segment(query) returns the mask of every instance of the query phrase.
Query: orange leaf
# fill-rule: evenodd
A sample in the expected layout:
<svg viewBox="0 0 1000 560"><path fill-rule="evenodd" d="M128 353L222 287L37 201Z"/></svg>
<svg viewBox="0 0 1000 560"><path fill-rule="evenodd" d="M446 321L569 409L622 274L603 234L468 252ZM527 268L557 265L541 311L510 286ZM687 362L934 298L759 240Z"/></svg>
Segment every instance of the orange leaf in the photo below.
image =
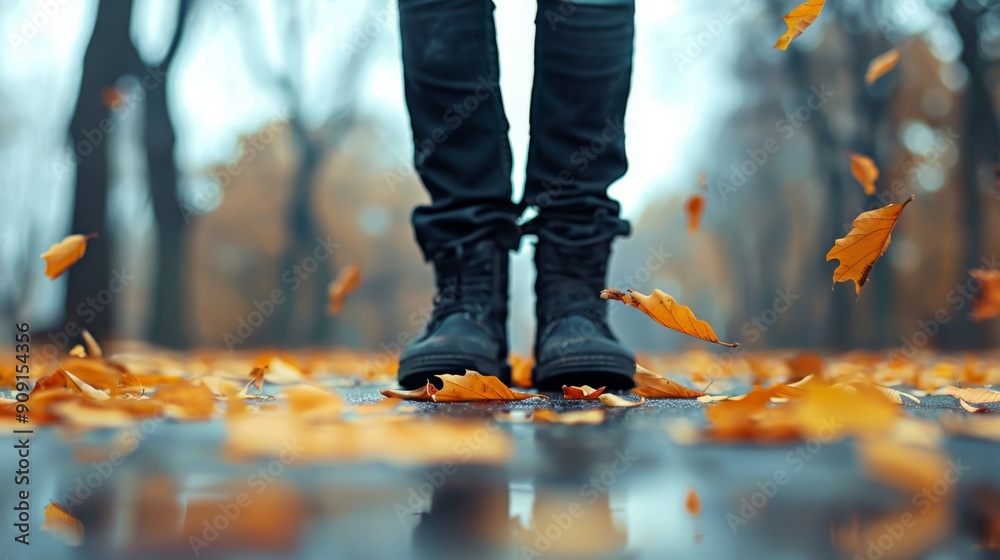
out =
<svg viewBox="0 0 1000 560"><path fill-rule="evenodd" d="M952 396L959 399L974 403L987 403L1000 402L1000 392L982 388L961 388L950 386L942 388L939 393Z"/></svg>
<svg viewBox="0 0 1000 560"><path fill-rule="evenodd" d="M686 498L685 505L687 512L692 516L698 516L700 513L702 508L700 498L696 491L692 488L690 488Z"/></svg>
<svg viewBox="0 0 1000 560"><path fill-rule="evenodd" d="M631 392L644 397L657 398L696 398L705 395L705 393L688 388L664 377L658 375L642 367L637 364L634 380L638 386Z"/></svg>
<svg viewBox="0 0 1000 560"><path fill-rule="evenodd" d="M84 256L88 239L97 237L96 232L89 235L74 234L66 237L58 243L53 245L41 256L46 262L45 274L53 281Z"/></svg>
<svg viewBox="0 0 1000 560"><path fill-rule="evenodd" d="M396 398L409 400L428 401L432 400L432 396L437 392L437 388L428 381L425 386L408 391L404 390L386 389L379 391L382 395L388 398Z"/></svg>
<svg viewBox="0 0 1000 560"><path fill-rule="evenodd" d="M62 541L69 546L78 546L82 545L84 537L84 529L83 525L67 508L53 501L44 509L45 520L41 527L42 530L50 532Z"/></svg>
<svg viewBox="0 0 1000 560"><path fill-rule="evenodd" d="M869 157L855 153L850 153L852 173L856 179L863 187L866 194L871 195L875 194L876 190L875 182L879 176L879 171L873 160Z"/></svg>
<svg viewBox="0 0 1000 560"><path fill-rule="evenodd" d="M82 358L86 357L86 351L82 345L76 344L68 353L70 356Z"/></svg>
<svg viewBox="0 0 1000 560"><path fill-rule="evenodd" d="M605 406L612 407L635 407L644 404L646 401L645 397L641 397L639 401L634 401L628 400L613 394L600 394L599 399Z"/></svg>
<svg viewBox="0 0 1000 560"><path fill-rule="evenodd" d="M105 88L102 92L101 99L103 104L110 109L116 109L124 105L127 98L125 92L117 88Z"/></svg>
<svg viewBox="0 0 1000 560"><path fill-rule="evenodd" d="M63 372L67 377L81 392L94 399L100 401L107 400L111 397L106 393L95 388L74 375L70 371L63 370Z"/></svg>
<svg viewBox="0 0 1000 560"><path fill-rule="evenodd" d="M729 343L720 341L712 328L707 322L697 319L690 309L676 302L672 297L657 289L649 296L630 290L624 293L616 289L610 288L602 291L601 298L620 301L626 305L637 308L663 326L702 340L730 347L737 347L738 343Z"/></svg>
<svg viewBox="0 0 1000 560"><path fill-rule="evenodd" d="M975 269L970 271L970 275L982 284L979 291L975 293L973 298L971 315L974 320L981 320L994 317L1000 315L1000 271L984 269Z"/></svg>
<svg viewBox="0 0 1000 560"><path fill-rule="evenodd" d="M890 204L882 208L860 214L853 222L853 229L843 238L837 239L834 246L826 255L827 262L837 258L840 262L833 275L833 284L854 280L856 292L859 299L861 289L867 281L873 265L886 250L891 240L891 233L906 205L915 199L913 195L901 204Z"/></svg>
<svg viewBox="0 0 1000 560"><path fill-rule="evenodd" d="M688 233L694 233L698 230L705 205L705 197L700 194L696 194L689 197L684 206L688 219Z"/></svg>
<svg viewBox="0 0 1000 560"><path fill-rule="evenodd" d="M182 420L206 420L212 418L215 413L215 399L212 391L198 380L189 380L159 387L151 399L162 404L168 416Z"/></svg>
<svg viewBox="0 0 1000 560"><path fill-rule="evenodd" d="M587 385L581 386L572 386L562 385L563 395L565 399L576 399L593 400L598 398L604 391L606 387L602 387L595 389Z"/></svg>
<svg viewBox="0 0 1000 560"><path fill-rule="evenodd" d="M445 374L437 375L443 382L443 387L435 392L430 398L436 402L485 401L506 401L521 400L533 398L549 398L545 395L522 393L512 391L497 377L483 375L468 369L464 375Z"/></svg>
<svg viewBox="0 0 1000 560"><path fill-rule="evenodd" d="M333 315L338 314L342 309L345 298L356 290L360 286L361 278L361 269L359 265L354 263L341 270L336 279L331 282L328 288L328 314Z"/></svg>
<svg viewBox="0 0 1000 560"><path fill-rule="evenodd" d="M297 385L285 389L283 393L287 396L289 411L305 416L318 417L322 419L337 418L340 414L344 406L342 399L336 394L317 387L306 385Z"/></svg>
<svg viewBox="0 0 1000 560"><path fill-rule="evenodd" d="M890 71L897 65L900 55L899 49L893 49L874 58L869 64L865 77L866 83L870 85Z"/></svg>
<svg viewBox="0 0 1000 560"><path fill-rule="evenodd" d="M799 36L816 21L824 6L825 0L808 0L794 9L782 18L787 26L787 30L777 41L773 48L782 50L786 50L791 41Z"/></svg>
<svg viewBox="0 0 1000 560"><path fill-rule="evenodd" d="M143 395L144 391L142 383L135 374L125 373L120 378L116 387L112 388L112 396L120 396L129 399L135 399Z"/></svg>
<svg viewBox="0 0 1000 560"><path fill-rule="evenodd" d="M534 362L533 358L516 355L510 356L512 385L521 388L530 388L532 385L531 373Z"/></svg>
<svg viewBox="0 0 1000 560"><path fill-rule="evenodd" d="M823 372L823 359L820 355L810 352L802 352L789 359L786 361L792 373L788 380L790 382L795 382L803 379L809 376L821 377Z"/></svg>

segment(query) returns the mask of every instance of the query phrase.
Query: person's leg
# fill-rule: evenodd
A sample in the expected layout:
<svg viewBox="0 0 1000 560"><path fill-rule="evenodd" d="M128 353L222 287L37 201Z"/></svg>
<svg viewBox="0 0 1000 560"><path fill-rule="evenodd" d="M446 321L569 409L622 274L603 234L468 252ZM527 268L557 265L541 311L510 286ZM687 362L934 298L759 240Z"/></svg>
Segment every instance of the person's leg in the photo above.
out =
<svg viewBox="0 0 1000 560"><path fill-rule="evenodd" d="M489 0L399 0L399 8L405 92L413 133L415 167L432 201L415 209L412 218L416 238L426 260L434 264L438 290L434 313L424 332L400 355L399 382L406 387L419 387L438 373L463 373L467 368L491 375L509 376L506 360L507 270L510 250L517 247L520 234L513 218L517 208L511 200L510 151L507 122L499 89L499 71L493 14L494 4Z"/></svg>
<svg viewBox="0 0 1000 560"><path fill-rule="evenodd" d="M577 384L583 381L616 387L631 386L635 358L615 340L606 323L606 303L598 296L604 285L612 238L630 233L629 224L619 217L619 204L607 196L608 187L625 173L627 166L623 123L631 79L634 32L634 0L539 0L536 21L535 69L531 113L531 132L524 205L538 207L538 214L523 231L538 235L535 259L539 276L536 284L538 324L535 385L557 387L566 381Z"/></svg>

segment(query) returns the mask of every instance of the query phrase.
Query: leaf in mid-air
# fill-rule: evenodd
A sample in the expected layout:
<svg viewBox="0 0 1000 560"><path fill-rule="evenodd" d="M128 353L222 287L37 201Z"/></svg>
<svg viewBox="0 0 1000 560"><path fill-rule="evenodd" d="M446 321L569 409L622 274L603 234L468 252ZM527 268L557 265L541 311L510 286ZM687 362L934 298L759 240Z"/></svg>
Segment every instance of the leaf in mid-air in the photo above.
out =
<svg viewBox="0 0 1000 560"><path fill-rule="evenodd" d="M603 299L620 301L626 305L637 308L663 326L699 339L729 347L737 347L738 343L728 343L719 340L713 328L706 322L698 319L689 308L678 303L672 297L658 289L654 290L653 295L646 295L630 290L623 292L616 289L611 288L602 290L601 295Z"/></svg>
<svg viewBox="0 0 1000 560"><path fill-rule="evenodd" d="M856 293L860 299L860 290L867 281L871 270L876 261L884 254L891 241L891 233L906 205L915 199L912 195L901 204L890 204L882 208L860 214L852 223L853 229L843 238L837 239L834 246L826 255L826 261L836 259L841 261L833 274L833 284L840 282L854 281Z"/></svg>
<svg viewBox="0 0 1000 560"><path fill-rule="evenodd" d="M798 6L782 18L787 26L787 30L777 41L773 48L782 50L786 50L791 41L799 36L816 21L824 6L826 0L808 0Z"/></svg>

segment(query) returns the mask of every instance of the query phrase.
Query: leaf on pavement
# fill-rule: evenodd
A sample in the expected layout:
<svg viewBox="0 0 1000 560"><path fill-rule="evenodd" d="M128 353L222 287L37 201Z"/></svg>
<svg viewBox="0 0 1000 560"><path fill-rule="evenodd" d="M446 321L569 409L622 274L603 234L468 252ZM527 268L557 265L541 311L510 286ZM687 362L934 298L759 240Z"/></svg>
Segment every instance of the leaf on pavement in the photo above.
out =
<svg viewBox="0 0 1000 560"><path fill-rule="evenodd" d="M81 521L74 516L68 509L56 502L52 501L44 510L45 520L41 527L43 531L50 532L67 545L76 547L82 545L84 537L84 527Z"/></svg>
<svg viewBox="0 0 1000 560"><path fill-rule="evenodd" d="M853 229L843 238L837 239L834 246L826 255L826 261L836 259L840 261L833 275L833 287L839 282L854 281L856 293L859 299L861 289L867 281L871 270L876 261L884 254L891 241L891 233L906 205L915 199L912 195L901 204L890 204L882 208L860 214L853 222Z"/></svg>
<svg viewBox="0 0 1000 560"><path fill-rule="evenodd" d="M720 341L711 326L706 322L698 319L689 308L678 303L672 297L658 289L654 290L653 295L645 295L630 289L625 292L611 288L602 291L600 296L604 299L620 301L626 305L639 309L661 325L668 328L699 339L729 347L738 347L738 343L729 343Z"/></svg>
<svg viewBox="0 0 1000 560"><path fill-rule="evenodd" d="M799 36L816 21L824 6L825 0L808 0L794 9L782 18L787 26L787 30L777 41L773 48L782 50L786 50L791 41Z"/></svg>
<svg viewBox="0 0 1000 560"><path fill-rule="evenodd" d="M88 330L84 329L81 334L86 346L87 353L90 357L97 358L103 358L103 352L100 346L94 337Z"/></svg>
<svg viewBox="0 0 1000 560"><path fill-rule="evenodd" d="M289 410L293 413L306 417L325 419L331 419L339 417L344 407L343 401L338 395L326 390L310 385L296 385L284 389L283 393L287 398Z"/></svg>
<svg viewBox="0 0 1000 560"><path fill-rule="evenodd" d="M970 271L970 275L981 284L980 290L973 295L971 316L975 320L982 320L994 317L1000 316L1000 270L976 269Z"/></svg>
<svg viewBox="0 0 1000 560"><path fill-rule="evenodd" d="M428 381L425 386L411 390L404 390L386 389L379 391L382 395L388 398L395 398L409 400L430 401L432 396L437 392L436 387Z"/></svg>
<svg viewBox="0 0 1000 560"><path fill-rule="evenodd" d="M53 245L41 256L46 262L45 273L50 279L54 280L64 273L67 269L80 260L85 255L87 241L97 236L96 232L88 235L75 234L67 236L61 241Z"/></svg>
<svg viewBox="0 0 1000 560"><path fill-rule="evenodd" d="M342 310L345 299L359 287L361 282L361 268L359 264L353 263L342 269L338 275L328 286L328 315L336 315Z"/></svg>
<svg viewBox="0 0 1000 560"><path fill-rule="evenodd" d="M964 400L971 403L987 403L1000 402L1000 392L984 388L960 388L952 386L948 386L934 392L935 396L939 394L954 396L953 397Z"/></svg>
<svg viewBox="0 0 1000 560"><path fill-rule="evenodd" d="M550 409L539 409L534 412L534 421L544 423L554 423L570 425L595 425L600 424L606 419L606 414L604 410L600 408L593 408L591 409L560 412Z"/></svg>
<svg viewBox="0 0 1000 560"><path fill-rule="evenodd" d="M658 398L677 398L686 399L702 397L706 393L688 388L636 364L636 372L634 380L638 387L632 389L632 393L643 397Z"/></svg>
<svg viewBox="0 0 1000 560"><path fill-rule="evenodd" d="M874 195L876 191L875 181L879 178L879 169L871 158L867 156L855 153L850 153L851 167L851 171L854 177L864 188L864 192L868 195Z"/></svg>
<svg viewBox="0 0 1000 560"><path fill-rule="evenodd" d="M688 232L693 233L697 232L705 206L705 197L700 194L694 194L686 200L684 207L688 220Z"/></svg>
<svg viewBox="0 0 1000 560"><path fill-rule="evenodd" d="M181 420L206 420L212 418L215 413L215 398L210 388L197 379L188 380L159 387L153 395L152 400L161 404L169 417Z"/></svg>
<svg viewBox="0 0 1000 560"><path fill-rule="evenodd" d="M965 410L970 413L987 413L991 411L988 408L984 407L976 407L970 404L963 399L959 399L960 406Z"/></svg>
<svg viewBox="0 0 1000 560"><path fill-rule="evenodd" d="M606 387L600 387L596 389L586 385L582 386L571 386L563 385L562 388L564 399L576 399L593 400L598 398L604 391Z"/></svg>
<svg viewBox="0 0 1000 560"><path fill-rule="evenodd" d="M635 407L644 404L646 401L645 397L641 397L639 401L634 401L628 400L613 394L603 394L599 396L600 401L606 406L611 407Z"/></svg>
<svg viewBox="0 0 1000 560"><path fill-rule="evenodd" d="M900 55L899 50L895 48L878 56L870 61L865 77L866 83L870 85L890 71L897 65Z"/></svg>
<svg viewBox="0 0 1000 560"><path fill-rule="evenodd" d="M66 376L81 392L94 399L102 401L110 399L110 396L106 393L93 387L68 371L62 370Z"/></svg>
<svg viewBox="0 0 1000 560"><path fill-rule="evenodd" d="M506 401L521 400L533 398L549 398L544 395L514 392L495 376L486 376L468 369L464 375L446 374L436 375L443 381L443 387L435 392L431 397L434 402L488 401Z"/></svg>
<svg viewBox="0 0 1000 560"><path fill-rule="evenodd" d="M918 398L911 394L897 390L892 388L878 385L874 387L885 395L896 404L903 404L902 400L904 397L917 404L921 402Z"/></svg>
<svg viewBox="0 0 1000 560"><path fill-rule="evenodd" d="M136 399L144 395L144 389L142 384L138 377L130 373L124 373L120 378L116 386L111 389L111 395L115 397L120 397L126 399Z"/></svg>

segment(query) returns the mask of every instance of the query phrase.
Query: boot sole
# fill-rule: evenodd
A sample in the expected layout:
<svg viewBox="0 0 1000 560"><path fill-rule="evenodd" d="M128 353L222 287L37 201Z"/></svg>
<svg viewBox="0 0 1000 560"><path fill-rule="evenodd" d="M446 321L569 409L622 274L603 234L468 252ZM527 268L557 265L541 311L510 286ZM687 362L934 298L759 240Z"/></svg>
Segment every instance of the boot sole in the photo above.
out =
<svg viewBox="0 0 1000 560"><path fill-rule="evenodd" d="M601 355L602 356L577 356L561 358L534 366L532 370L532 381L535 388L545 391L559 391L563 385L605 387L610 390L621 390L634 388L635 361L625 357Z"/></svg>
<svg viewBox="0 0 1000 560"><path fill-rule="evenodd" d="M429 381L440 389L442 382L435 376L441 374L453 374L464 375L468 369L481 374L498 377L503 383L509 386L511 382L511 368L509 364L497 360L474 355L456 354L439 355L413 358L400 361L398 373L398 381L401 386L407 389L414 389L423 386Z"/></svg>

